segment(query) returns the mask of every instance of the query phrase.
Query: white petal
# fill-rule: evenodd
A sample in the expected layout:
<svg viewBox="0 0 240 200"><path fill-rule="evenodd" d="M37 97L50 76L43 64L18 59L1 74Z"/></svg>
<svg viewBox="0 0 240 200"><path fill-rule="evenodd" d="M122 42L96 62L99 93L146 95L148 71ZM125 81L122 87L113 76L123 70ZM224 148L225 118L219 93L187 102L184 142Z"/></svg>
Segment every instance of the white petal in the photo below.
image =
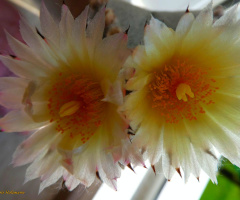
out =
<svg viewBox="0 0 240 200"><path fill-rule="evenodd" d="M196 18L192 26L192 28L194 31L198 31L202 29L207 27L211 27L213 22L213 15L212 6L212 2L210 2L199 14Z"/></svg>
<svg viewBox="0 0 240 200"><path fill-rule="evenodd" d="M25 19L21 18L20 25L20 30L22 37L27 44L34 52L34 53L38 55L47 62L54 66L57 66L58 63L57 62L48 46L44 40L34 31L32 27L29 26Z"/></svg>
<svg viewBox="0 0 240 200"><path fill-rule="evenodd" d="M217 131L216 126L214 126L215 130L211 130L208 135L206 135L211 142L221 154L231 161L234 164L238 166L240 165L239 158L239 154L237 146L240 144L236 142L237 137L234 141L234 137L235 138L233 134L223 130L218 123L214 117L207 112L207 109L205 109L206 113L209 116L210 120L208 120L214 124L215 123L219 125L219 129ZM210 127L210 124L206 124L206 126Z"/></svg>
<svg viewBox="0 0 240 200"><path fill-rule="evenodd" d="M192 24L194 20L194 15L191 13L187 13L183 15L178 23L177 27L176 28L176 34L181 38L185 35L186 35L189 30L190 29Z"/></svg>
<svg viewBox="0 0 240 200"><path fill-rule="evenodd" d="M39 122L50 121L51 117L50 113L49 115L48 103L50 102L46 101L43 101L45 102L32 102L32 106L31 109L28 114L32 117L35 122Z"/></svg>
<svg viewBox="0 0 240 200"><path fill-rule="evenodd" d="M183 169L185 182L187 182L191 173L197 178L200 174L200 167L197 160L194 152L193 151L192 146L190 143L190 142L189 138L181 136L179 136L183 138L179 138L178 142L180 142L178 145L178 155L182 157L179 160L180 164Z"/></svg>
<svg viewBox="0 0 240 200"><path fill-rule="evenodd" d="M89 44L88 44L89 46L88 51L89 49L89 54L92 56L94 52L96 45L100 43L102 39L103 35L103 33L105 25L105 8L102 8L95 16L92 21L91 20L88 26L86 31Z"/></svg>
<svg viewBox="0 0 240 200"><path fill-rule="evenodd" d="M130 50L128 50L127 45L127 35L124 33L120 33L104 38L101 43L97 46L95 53L95 58L96 64L99 68L99 64L100 62L102 69L103 67L105 71L110 69L110 73L116 76L130 54ZM104 57L107 59L102 59Z"/></svg>
<svg viewBox="0 0 240 200"><path fill-rule="evenodd" d="M0 59L9 69L10 70L15 74L21 77L31 79L33 80L38 78L41 77L48 76L46 75L47 71L48 70L43 70L43 69L37 66L24 61L19 60L8 57L2 56L0 54Z"/></svg>
<svg viewBox="0 0 240 200"><path fill-rule="evenodd" d="M165 152L164 153L162 156L162 168L165 176L168 180L172 180L171 179L173 176L175 172L175 170L172 166L171 163L171 159L169 154Z"/></svg>
<svg viewBox="0 0 240 200"><path fill-rule="evenodd" d="M99 158L98 163L98 168L100 177L103 178L105 176L109 179L115 179L120 177L121 173L121 169L118 164L119 163L115 163L111 154L106 154L100 155L99 153L98 158Z"/></svg>
<svg viewBox="0 0 240 200"><path fill-rule="evenodd" d="M114 165L114 162L112 158L109 158L111 159L106 162L108 163L104 163L104 160L103 161L100 159L104 159L101 155L101 157L98 156L98 158L100 158L98 161L97 170L98 168L99 175L102 181L108 185L112 188L117 191L117 178L120 177L121 169L117 162ZM103 155L106 156L108 155Z"/></svg>
<svg viewBox="0 0 240 200"><path fill-rule="evenodd" d="M18 132L34 130L35 129L41 127L47 123L36 123L23 111L15 110L7 113L4 117L0 119L0 127L6 132Z"/></svg>
<svg viewBox="0 0 240 200"><path fill-rule="evenodd" d="M23 97L23 95L15 95L18 94L23 94L25 90L22 88L18 88L16 89L10 89L2 91L0 91L0 104L6 108L11 109L22 109L23 107L22 101Z"/></svg>
<svg viewBox="0 0 240 200"><path fill-rule="evenodd" d="M156 173L161 174L163 174L163 170L162 166L163 168L162 162L162 158L160 158L158 162L153 165L153 166L155 170L154 172L153 170L154 174L156 170Z"/></svg>
<svg viewBox="0 0 240 200"><path fill-rule="evenodd" d="M94 17L92 21L91 20L87 28L87 36L93 40L95 45L96 44L97 44L102 40L103 34L105 23L105 8L102 8Z"/></svg>
<svg viewBox="0 0 240 200"><path fill-rule="evenodd" d="M1 77L0 80L0 90L17 89L25 89L28 84L28 81L25 79L14 77Z"/></svg>
<svg viewBox="0 0 240 200"><path fill-rule="evenodd" d="M203 170L204 170L214 183L217 183L216 175L217 171L217 165L218 161L215 156L213 156L210 154L205 153L204 151L199 148L195 148L194 146L195 153L199 164ZM211 152L210 149L209 151Z"/></svg>
<svg viewBox="0 0 240 200"><path fill-rule="evenodd" d="M164 61L172 56L173 52L174 52L175 48L176 37L174 37L174 31L169 28L162 22L152 17L151 21L150 19L150 24L145 27L144 41L146 52L147 55L151 57L151 62L155 62L161 65L162 64L158 62L162 60ZM141 66L145 65L144 64L143 62ZM161 54L158 53L161 52Z"/></svg>
<svg viewBox="0 0 240 200"><path fill-rule="evenodd" d="M63 5L62 7L62 11L61 20L59 26L60 31L62 35L68 36L68 33L70 37L73 28L74 20L74 19L69 9L66 5Z"/></svg>
<svg viewBox="0 0 240 200"><path fill-rule="evenodd" d="M143 159L143 157L140 152L138 146L137 146L130 142L129 138L127 138L122 140L122 144L120 148L119 149L123 152L118 154L121 156L120 162L125 164L130 163L134 166L136 166L140 165L145 166ZM119 161L119 158L117 161L114 157L114 162Z"/></svg>
<svg viewBox="0 0 240 200"><path fill-rule="evenodd" d="M56 170L60 165L60 160L61 158L56 149L52 150L53 149L47 149L47 148L42 152L41 153L27 169L25 179L25 183L36 178L41 177L41 180L47 180Z"/></svg>
<svg viewBox="0 0 240 200"><path fill-rule="evenodd" d="M89 7L88 5L85 9L74 21L72 33L73 37L73 40L77 46L82 45L80 46L84 46L83 42L86 38L86 30L87 22Z"/></svg>
<svg viewBox="0 0 240 200"><path fill-rule="evenodd" d="M204 136L202 133L206 131L204 129L200 130L197 128L192 127L192 129L187 133L190 133L191 137L192 148L193 148L198 162L200 167L206 172L211 179L212 181L217 183L216 175L217 167L217 163L218 161L216 156L212 150L212 145L210 145L208 139L204 138ZM197 174L195 174L193 175L197 176ZM204 127L204 125L201 126Z"/></svg>
<svg viewBox="0 0 240 200"><path fill-rule="evenodd" d="M13 155L13 159L12 164L13 162L14 166L19 166L24 165L28 163L33 161L36 157L36 156L40 154L44 148L50 144L57 136L57 132L55 129L55 124L49 124L49 125L45 127L40 129L35 132L26 140L21 144L18 147Z"/></svg>
<svg viewBox="0 0 240 200"><path fill-rule="evenodd" d="M96 163L95 158L91 157L92 156L85 154L87 155L81 154L76 154L74 157L74 176L76 176L81 182L83 184L87 187L88 187L94 182L96 175Z"/></svg>
<svg viewBox="0 0 240 200"><path fill-rule="evenodd" d="M15 95L18 94L24 94L25 88L27 87L28 81L24 79L12 77L3 77L5 78L0 78L0 104L7 108L12 109L19 109L23 107L22 101L23 97L23 95Z"/></svg>
<svg viewBox="0 0 240 200"><path fill-rule="evenodd" d="M43 181L40 185L39 192L40 193L47 187L55 183L60 179L63 174L64 170L64 168L60 167L58 168L57 168L55 172L47 179Z"/></svg>
<svg viewBox="0 0 240 200"><path fill-rule="evenodd" d="M44 37L45 37L50 40L57 46L59 46L59 31L58 24L55 23L52 17L46 7L44 2L42 0L42 3L40 11L40 18L41 26L43 33Z"/></svg>
<svg viewBox="0 0 240 200"><path fill-rule="evenodd" d="M176 135L177 134L182 134L182 132L178 133L178 128L175 126L170 125L172 124L166 123L164 128L163 139L163 154L166 155L167 155L167 159L170 159L169 161L173 168L173 169L178 168L179 168L180 164L180 160L184 157L184 154L180 154L179 156L179 149L178 151L179 145L178 147L179 139ZM164 163L164 155L163 157L163 165ZM167 161L169 160L165 160ZM182 157L179 157L180 156Z"/></svg>
<svg viewBox="0 0 240 200"><path fill-rule="evenodd" d="M74 21L72 33L72 44L73 42L72 48L75 48L76 54L75 58L76 57L78 57L80 61L84 61L87 63L91 62L89 60L89 59L87 43L86 36L86 30L87 22L89 7L88 5L85 9Z"/></svg>
<svg viewBox="0 0 240 200"><path fill-rule="evenodd" d="M70 11L66 5L63 5L62 8L62 13L61 20L59 24L60 36L60 47L62 52L66 58L70 56L71 54L71 49L70 44L72 33L73 26L74 22L74 19Z"/></svg>
<svg viewBox="0 0 240 200"><path fill-rule="evenodd" d="M237 19L238 5L237 3L235 6L234 6L225 13L222 17L215 21L215 24L214 22L213 27L217 27L226 25L227 26L231 25L236 23Z"/></svg>
<svg viewBox="0 0 240 200"><path fill-rule="evenodd" d="M15 53L20 60L26 61L33 64L38 65L38 67L40 67L44 69L50 69L53 67L46 62L38 55L34 53L34 51L26 45L19 41L13 37L8 33L6 31L6 36L9 44L14 53Z"/></svg>
<svg viewBox="0 0 240 200"><path fill-rule="evenodd" d="M133 61L138 65L140 66L141 63L145 64L144 63L144 58L147 57L145 46L141 45L137 46L134 50L132 54Z"/></svg>
<svg viewBox="0 0 240 200"><path fill-rule="evenodd" d="M148 45L158 45L163 46L168 49L169 49L172 47L174 39L173 35L173 31L172 31L162 22L152 17L150 21L150 24L146 26L145 30L144 41L147 51L148 53Z"/></svg>
<svg viewBox="0 0 240 200"><path fill-rule="evenodd" d="M80 183L80 181L73 176L69 174L69 175L66 180L65 183L65 184L69 191L73 191Z"/></svg>
<svg viewBox="0 0 240 200"><path fill-rule="evenodd" d="M107 102L109 102L118 105L122 105L123 103L123 98L122 85L120 81L118 81L118 80L113 83L112 83L108 80L103 80L101 84L103 92L104 92L104 99L101 100Z"/></svg>
<svg viewBox="0 0 240 200"><path fill-rule="evenodd" d="M45 102L49 100L48 98L49 98L48 92L51 88L51 81L43 80L45 81L39 81L36 86L36 90L34 92L31 97L32 102Z"/></svg>
<svg viewBox="0 0 240 200"><path fill-rule="evenodd" d="M154 126L149 126L148 128L146 127L143 131L143 127L139 129L135 136L134 137L132 143L133 145L137 144L136 145L141 148L142 147L146 148L147 156L147 160L148 158L151 164L151 165L155 165L161 158L161 156L163 152L163 137L164 127L163 125L161 129L153 129ZM152 135L146 134L146 132L148 132L151 131ZM158 126L161 127L161 126L162 125Z"/></svg>

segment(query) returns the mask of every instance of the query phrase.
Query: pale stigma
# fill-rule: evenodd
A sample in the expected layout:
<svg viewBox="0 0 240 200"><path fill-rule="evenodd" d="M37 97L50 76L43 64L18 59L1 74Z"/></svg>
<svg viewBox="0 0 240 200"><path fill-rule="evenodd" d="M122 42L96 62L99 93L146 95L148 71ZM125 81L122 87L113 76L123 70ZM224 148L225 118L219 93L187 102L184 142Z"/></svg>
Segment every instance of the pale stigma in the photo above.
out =
<svg viewBox="0 0 240 200"><path fill-rule="evenodd" d="M187 102L188 100L187 95L192 98L194 98L194 94L191 90L190 86L188 84L182 83L180 84L179 84L176 90L176 95L179 100L184 100L182 101Z"/></svg>
<svg viewBox="0 0 240 200"><path fill-rule="evenodd" d="M81 103L78 101L71 101L67 103L65 103L65 104L61 106L59 113L59 116L62 117L68 116L73 114L78 111L79 107L80 109Z"/></svg>

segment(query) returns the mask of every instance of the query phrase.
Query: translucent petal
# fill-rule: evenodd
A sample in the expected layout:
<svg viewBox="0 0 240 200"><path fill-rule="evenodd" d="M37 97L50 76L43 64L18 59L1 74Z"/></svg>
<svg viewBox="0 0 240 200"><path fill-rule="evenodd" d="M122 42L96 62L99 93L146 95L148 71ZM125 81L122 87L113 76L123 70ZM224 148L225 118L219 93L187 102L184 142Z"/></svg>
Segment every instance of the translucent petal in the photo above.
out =
<svg viewBox="0 0 240 200"><path fill-rule="evenodd" d="M88 42L89 47L88 49L89 51L89 55L93 56L94 54L94 50L97 44L101 42L103 35L104 28L105 24L104 20L105 16L105 8L102 8L89 23L89 24L86 31L87 35L87 38L89 38Z"/></svg>
<svg viewBox="0 0 240 200"><path fill-rule="evenodd" d="M23 111L15 110L7 113L4 117L0 119L0 125L2 129L6 132L17 132L28 131L36 129L41 127L46 124L45 122L41 123L36 123Z"/></svg>
<svg viewBox="0 0 240 200"><path fill-rule="evenodd" d="M91 38L93 40L94 44L97 44L102 40L104 28L104 20L103 20L105 17L105 8L102 8L95 16L93 20L91 21L90 22L87 28L87 36Z"/></svg>
<svg viewBox="0 0 240 200"><path fill-rule="evenodd" d="M50 40L57 46L59 46L60 35L59 34L59 29L58 24L55 23L52 17L46 7L43 1L42 2L42 3L40 11L40 18L41 26L43 33L44 37L45 37Z"/></svg>
<svg viewBox="0 0 240 200"><path fill-rule="evenodd" d="M144 42L146 50L146 53L151 56L152 55L157 58L162 57L167 57L171 55L172 55L174 49L175 39L173 36L174 36L173 31L167 27L164 23L152 17L150 21L150 24L145 27ZM158 52L160 49L163 55L158 54Z"/></svg>
<svg viewBox="0 0 240 200"><path fill-rule="evenodd" d="M57 136L57 132L55 129L56 125L54 124L50 124L33 133L30 137L21 144L18 147L13 155L13 158L12 163L16 166L21 166L33 161L44 149L45 148L50 145L50 144Z"/></svg>
<svg viewBox="0 0 240 200"><path fill-rule="evenodd" d="M28 62L15 59L9 57L1 56L0 54L0 59L9 69L10 70L15 74L21 77L31 79L36 79L42 76L42 77L46 76L47 70L44 70L36 65L35 66L32 64L28 63Z"/></svg>
<svg viewBox="0 0 240 200"><path fill-rule="evenodd" d="M70 42L71 38L74 21L74 19L70 11L66 5L65 4L62 8L62 11L61 20L59 24L60 36L60 47L63 54L66 58L70 56L72 51L71 50Z"/></svg>
<svg viewBox="0 0 240 200"><path fill-rule="evenodd" d="M47 187L57 182L62 175L64 171L65 170L61 167L57 168L55 172L47 179L43 181L40 185L39 192L40 193Z"/></svg>
<svg viewBox="0 0 240 200"><path fill-rule="evenodd" d="M194 20L194 15L191 13L187 13L183 15L178 23L177 27L176 28L176 34L181 38L185 36L188 32L189 31Z"/></svg>
<svg viewBox="0 0 240 200"><path fill-rule="evenodd" d="M34 31L32 27L29 26L25 19L21 18L20 25L20 30L22 37L29 47L33 50L35 54L39 55L41 58L45 60L49 63L54 66L58 65L54 56L50 50L46 42L38 35L36 31Z"/></svg>
<svg viewBox="0 0 240 200"><path fill-rule="evenodd" d="M212 2L212 0L198 15L196 18L195 22L194 20L193 28L196 29L200 30L201 28L206 27L212 26L213 20L213 19Z"/></svg>
<svg viewBox="0 0 240 200"><path fill-rule="evenodd" d="M3 77L1 78L0 79L0 104L7 108L12 109L19 109L23 107L22 102L22 100L23 96L19 95L15 95L19 93L24 94L25 88L27 87L28 81L24 79L12 77Z"/></svg>
<svg viewBox="0 0 240 200"><path fill-rule="evenodd" d="M73 41L77 44L79 45L76 45L81 47L79 48L83 48L85 45L86 44L82 42L85 42L86 38L85 39L86 35L87 19L88 18L89 6L87 6L83 12L74 20L73 31L72 29Z"/></svg>
<svg viewBox="0 0 240 200"><path fill-rule="evenodd" d="M106 80L103 80L101 85L104 93L104 99L101 100L103 101L112 103L116 105L122 105L123 103L123 98L122 85L120 81L116 81L113 83L112 83L108 80L104 79Z"/></svg>
<svg viewBox="0 0 240 200"><path fill-rule="evenodd" d="M39 57L39 55L35 54L33 50L26 45L19 41L13 37L8 33L6 32L7 39L10 46L13 51L17 56L20 60L26 61L33 64L38 64L38 67L40 67L46 70L46 69L50 69L53 67Z"/></svg>
<svg viewBox="0 0 240 200"><path fill-rule="evenodd" d="M69 191L73 191L80 183L80 181L70 174L69 175L66 180L65 183L65 184Z"/></svg>
<svg viewBox="0 0 240 200"><path fill-rule="evenodd" d="M202 149L194 147L195 152L198 162L201 167L208 175L214 183L217 183L216 175L217 169L217 165L218 161L215 157L210 154L205 153Z"/></svg>
<svg viewBox="0 0 240 200"><path fill-rule="evenodd" d="M122 67L127 58L130 54L130 50L127 49L127 35L124 33L119 33L105 38L97 45L95 53L95 65L99 68L104 68L103 72L104 71L108 70L108 72L112 77L112 75L117 76L119 71ZM100 59L104 57L107 59Z"/></svg>
<svg viewBox="0 0 240 200"><path fill-rule="evenodd" d="M17 89L26 89L24 88L28 85L28 81L25 79L14 77L1 77L0 80L0 90Z"/></svg>
<svg viewBox="0 0 240 200"><path fill-rule="evenodd" d="M225 13L222 17L215 21L215 24L214 22L213 27L226 26L232 25L232 24L236 23L237 19L238 5L237 3L235 6L234 6Z"/></svg>

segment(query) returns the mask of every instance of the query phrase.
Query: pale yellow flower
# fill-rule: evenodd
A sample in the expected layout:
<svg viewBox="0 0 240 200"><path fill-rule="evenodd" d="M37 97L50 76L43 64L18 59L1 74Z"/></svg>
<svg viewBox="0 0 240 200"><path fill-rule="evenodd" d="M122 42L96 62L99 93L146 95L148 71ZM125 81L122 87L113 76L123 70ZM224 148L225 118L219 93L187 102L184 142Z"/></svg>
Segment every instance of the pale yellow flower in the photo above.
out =
<svg viewBox="0 0 240 200"><path fill-rule="evenodd" d="M1 56L1 60L17 77L0 78L0 87L1 91L0 104L12 110L0 120L0 126L6 132L33 131L32 135L18 147L13 157L13 165L18 166L33 162L27 170L26 181L39 177L42 181L40 191L57 181L63 175L69 190L73 190L79 183L90 186L98 176L106 183L116 189L116 179L120 177L121 169L118 163L127 164L140 162L140 157L128 149L130 143L127 133L127 123L118 110L123 101L122 77L118 74L129 53L127 46L127 33L120 33L103 39L105 8L101 9L92 20L88 20L88 6L80 16L74 19L67 7L63 5L61 21L57 24L53 19L44 5L42 5L40 17L42 33L29 26L23 18L20 23L20 30L23 38L27 45L20 42L7 34L9 44L16 55L16 59L9 56Z"/></svg>
<svg viewBox="0 0 240 200"><path fill-rule="evenodd" d="M124 107L131 124L136 133L132 143L142 149L156 171L163 171L167 179L171 179L175 170L184 172L185 180L189 178L191 173L198 179L202 168L208 175L216 183L217 160L214 151L214 147L234 164L240 166L240 87L240 54L240 22L236 20L236 6L231 9L213 24L212 4L210 4L195 18L191 12L186 12L180 20L175 31L168 27L163 23L153 18L150 20L150 24L145 27L144 46L139 46L127 62L126 66L135 68L135 72L132 78L127 83L127 89L134 91L126 99Z"/></svg>

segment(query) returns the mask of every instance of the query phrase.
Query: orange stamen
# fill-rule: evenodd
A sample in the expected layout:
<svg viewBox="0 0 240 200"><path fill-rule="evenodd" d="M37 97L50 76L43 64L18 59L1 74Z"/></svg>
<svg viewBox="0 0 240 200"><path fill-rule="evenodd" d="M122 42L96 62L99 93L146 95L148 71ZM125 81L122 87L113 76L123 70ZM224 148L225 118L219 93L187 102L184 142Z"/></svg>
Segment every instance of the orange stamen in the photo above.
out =
<svg viewBox="0 0 240 200"><path fill-rule="evenodd" d="M86 77L81 76L77 75L72 75L67 77L60 73L59 74L58 80L52 84L51 90L49 90L49 97L50 95L48 106L49 112L52 117L50 121L51 122L55 121L58 124L56 130L63 134L69 134L70 139L75 137L73 136L80 135L81 137L81 141L84 143L91 138L98 127L101 126L102 122L103 115L106 103L101 101L104 97L100 84Z"/></svg>
<svg viewBox="0 0 240 200"><path fill-rule="evenodd" d="M201 105L202 104L208 105L215 104L213 100L209 99L210 97L218 88L213 85L216 84L216 80L211 79L207 78L207 72L200 68L198 68L186 62L182 62L178 61L175 63L171 62L174 64L166 64L162 70L158 72L154 72L151 80L148 86L151 92L149 96L152 106L159 114L165 118L167 123L177 123L184 118L190 120L196 120L198 114L202 114L205 113Z"/></svg>

